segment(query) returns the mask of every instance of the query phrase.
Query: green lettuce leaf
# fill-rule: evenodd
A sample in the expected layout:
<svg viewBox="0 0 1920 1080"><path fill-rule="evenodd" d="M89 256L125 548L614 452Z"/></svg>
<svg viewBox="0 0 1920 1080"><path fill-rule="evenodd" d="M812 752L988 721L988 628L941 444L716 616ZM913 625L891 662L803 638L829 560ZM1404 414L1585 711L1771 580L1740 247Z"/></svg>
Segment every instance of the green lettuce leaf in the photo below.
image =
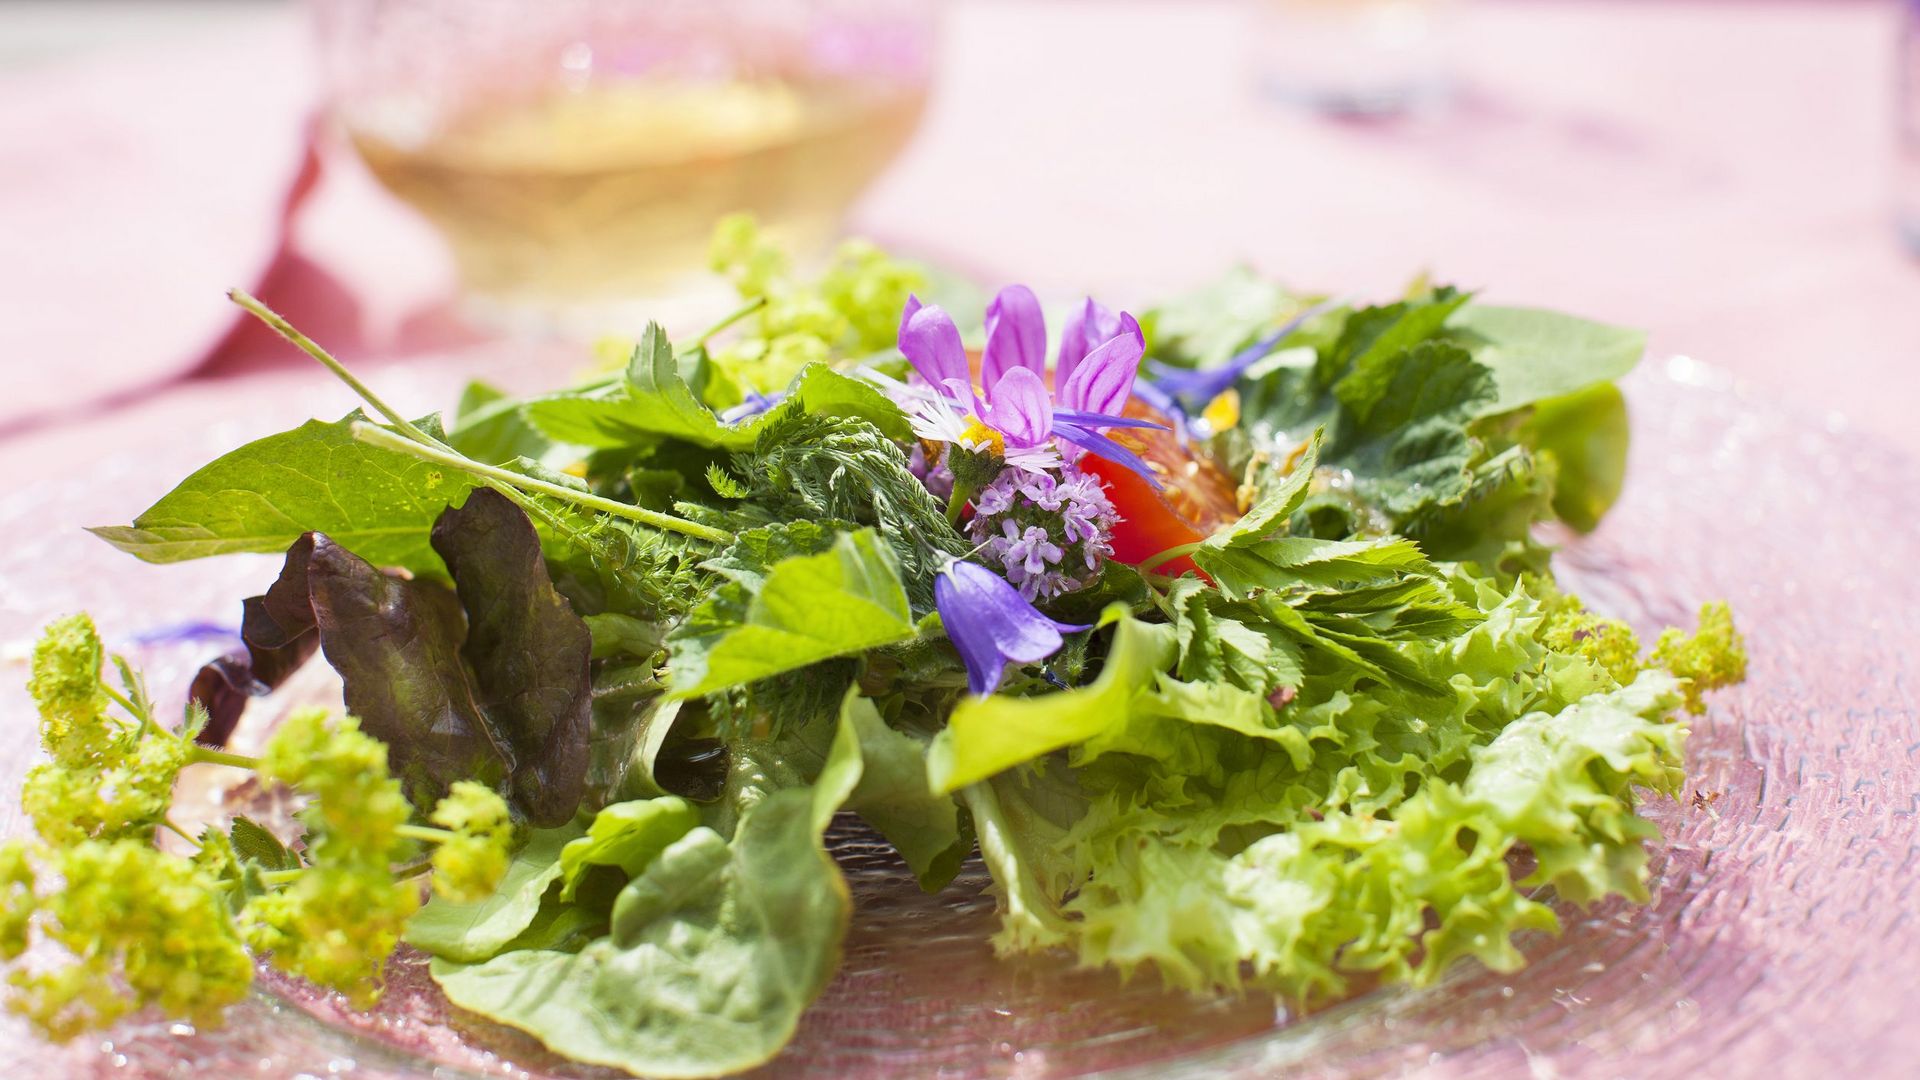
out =
<svg viewBox="0 0 1920 1080"><path fill-rule="evenodd" d="M935 791L952 792L1058 749L1080 743L1125 720L1136 698L1172 661L1176 646L1172 629L1164 624L1149 624L1133 618L1122 605L1114 605L1102 616L1101 624L1114 626L1113 639L1102 672L1087 686L1020 699L1001 695L964 698L955 708L945 729L934 739L928 759L929 778Z"/></svg>
<svg viewBox="0 0 1920 1080"><path fill-rule="evenodd" d="M674 697L687 698L759 680L834 657L850 655L912 638L916 629L891 548L881 543L872 529L837 534L830 548L818 554L791 556L773 565L756 591L732 581L718 589L669 640Z"/></svg>
<svg viewBox="0 0 1920 1080"><path fill-rule="evenodd" d="M847 805L883 835L899 852L928 892L938 891L954 878L971 845L964 842L957 807L952 796L934 792L928 778L927 741L889 727L871 701L850 693L843 706L843 722L851 725L858 738L864 766L860 782L847 800Z"/></svg>
<svg viewBox="0 0 1920 1080"><path fill-rule="evenodd" d="M583 835L577 824L554 829L534 830L526 845L514 855L506 874L493 893L479 902L457 904L435 895L408 922L404 939L411 945L452 961L477 962L492 958L532 925L541 907L541 899L562 873L561 853Z"/></svg>
<svg viewBox="0 0 1920 1080"><path fill-rule="evenodd" d="M824 988L836 967L851 907L846 884L821 843L826 824L861 782L859 735L843 720L817 778L810 788L786 788L765 794L741 813L731 842L706 825L695 827L660 853L615 901L611 934L574 953L534 949L510 952L475 966L435 959L431 972L455 1005L533 1034L554 1051L576 1060L658 1077L705 1077L744 1070L771 1059L790 1038L802 1012Z"/></svg>
<svg viewBox="0 0 1920 1080"><path fill-rule="evenodd" d="M595 816L585 835L571 842L562 850L559 862L562 886L560 900L572 900L583 874L592 866L617 867L630 878L640 875L660 853L699 824L699 814L691 804L680 798L670 796L616 803L602 808Z"/></svg>

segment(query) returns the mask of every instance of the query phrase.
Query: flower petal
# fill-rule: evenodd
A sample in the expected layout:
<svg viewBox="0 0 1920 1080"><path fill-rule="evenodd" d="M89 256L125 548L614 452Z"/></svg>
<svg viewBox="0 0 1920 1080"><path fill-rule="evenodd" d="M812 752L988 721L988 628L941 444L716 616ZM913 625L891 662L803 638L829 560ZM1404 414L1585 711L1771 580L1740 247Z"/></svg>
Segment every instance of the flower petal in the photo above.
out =
<svg viewBox="0 0 1920 1080"><path fill-rule="evenodd" d="M992 617L991 611L980 608L977 590L963 586L961 574L952 572L970 564L956 563L946 572L937 575L935 583L935 601L946 634L959 653L967 671L969 692L983 697L996 689L1004 673L1005 659L995 646L987 621Z"/></svg>
<svg viewBox="0 0 1920 1080"><path fill-rule="evenodd" d="M982 358L982 380L989 393L1008 372L1017 368L1025 368L1037 376L1044 375L1046 363L1046 334L1044 317L1037 296L1025 285L1010 285L1000 291L988 306L985 317L986 343Z"/></svg>
<svg viewBox="0 0 1920 1080"><path fill-rule="evenodd" d="M1088 354L1074 369L1059 391L1060 402L1063 407L1097 413L1118 414L1131 394L1135 376L1144 352L1144 338L1137 323L1130 314L1121 313L1121 331Z"/></svg>
<svg viewBox="0 0 1920 1080"><path fill-rule="evenodd" d="M951 381L958 380L962 386L970 385L969 369L961 336L952 319L937 305L921 305L917 298L910 296L904 312L898 339L899 348L923 379L943 393L951 395Z"/></svg>
<svg viewBox="0 0 1920 1080"><path fill-rule="evenodd" d="M1345 301L1328 300L1304 309L1274 331L1243 348L1218 367L1202 369L1176 368L1158 364L1154 365L1153 384L1167 397L1183 400L1197 410L1230 387L1252 366L1272 354L1284 340L1309 319Z"/></svg>
<svg viewBox="0 0 1920 1080"><path fill-rule="evenodd" d="M1064 386L1081 360L1096 347L1120 333L1121 327L1118 315L1089 297L1082 308L1076 311L1067 321L1059 347L1055 371L1055 387Z"/></svg>
<svg viewBox="0 0 1920 1080"><path fill-rule="evenodd" d="M1095 431L1068 422L1060 422L1055 425L1055 436L1100 457L1125 467L1141 476L1156 490L1161 490L1163 486L1155 473L1142 459L1122 445Z"/></svg>
<svg viewBox="0 0 1920 1080"><path fill-rule="evenodd" d="M1119 428L1171 430L1167 425L1145 419L1056 407L1054 414L1056 424L1063 422L1086 428Z"/></svg>
<svg viewBox="0 0 1920 1080"><path fill-rule="evenodd" d="M1028 367L1011 368L990 390L990 405L982 418L987 425L1004 435L1009 445L1021 447L1037 446L1048 440L1052 433L1052 402L1041 376Z"/></svg>
<svg viewBox="0 0 1920 1080"><path fill-rule="evenodd" d="M1011 584L990 570L975 563L958 561L949 564L935 579L935 600L946 632L967 666L970 691L977 695L988 695L999 685L1008 661L1024 664L1036 662L1054 654L1063 644L1062 633L1081 630L1087 627L1056 622L1039 612Z"/></svg>

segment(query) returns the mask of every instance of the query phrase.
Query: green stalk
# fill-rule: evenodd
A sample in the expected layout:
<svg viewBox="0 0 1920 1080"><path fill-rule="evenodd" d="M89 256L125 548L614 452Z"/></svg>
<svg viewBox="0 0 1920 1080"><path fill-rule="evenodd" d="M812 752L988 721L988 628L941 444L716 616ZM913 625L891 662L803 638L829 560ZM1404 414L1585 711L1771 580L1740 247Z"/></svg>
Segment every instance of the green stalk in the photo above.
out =
<svg viewBox="0 0 1920 1080"><path fill-rule="evenodd" d="M456 453L412 440L370 423L355 422L351 433L360 441L468 473L486 480L528 492L534 492L586 508L666 531L672 531L718 544L730 543L734 537L727 532L680 518L523 475L468 459Z"/></svg>
<svg viewBox="0 0 1920 1080"><path fill-rule="evenodd" d="M440 843L453 839L457 834L452 831L435 827L404 824L397 827L396 832L400 837L432 843Z"/></svg>
<svg viewBox="0 0 1920 1080"><path fill-rule="evenodd" d="M703 332L695 339L694 346L698 348L704 348L709 340L730 326L765 307L769 300L762 296L729 314Z"/></svg>
<svg viewBox="0 0 1920 1080"><path fill-rule="evenodd" d="M102 690L112 701L118 704L127 711L130 716L141 724L143 728L149 725L149 714L103 680L100 684Z"/></svg>
<svg viewBox="0 0 1920 1080"><path fill-rule="evenodd" d="M978 490L978 485L966 485L957 477L946 508L946 517L949 523L957 526L968 502Z"/></svg>
<svg viewBox="0 0 1920 1080"><path fill-rule="evenodd" d="M229 291L229 298L265 323L290 342L327 368L359 396L413 440L424 445L447 449L445 444L427 434L377 395L341 363L277 313L243 290L235 288Z"/></svg>
<svg viewBox="0 0 1920 1080"><path fill-rule="evenodd" d="M1204 542L1193 542L1166 549L1153 555L1136 565L1136 569L1143 574L1148 574L1155 568L1166 563L1198 551L1204 546Z"/></svg>
<svg viewBox="0 0 1920 1080"><path fill-rule="evenodd" d="M196 744L191 747L188 757L188 763L210 763L248 770L256 770L260 764L260 759L207 748Z"/></svg>

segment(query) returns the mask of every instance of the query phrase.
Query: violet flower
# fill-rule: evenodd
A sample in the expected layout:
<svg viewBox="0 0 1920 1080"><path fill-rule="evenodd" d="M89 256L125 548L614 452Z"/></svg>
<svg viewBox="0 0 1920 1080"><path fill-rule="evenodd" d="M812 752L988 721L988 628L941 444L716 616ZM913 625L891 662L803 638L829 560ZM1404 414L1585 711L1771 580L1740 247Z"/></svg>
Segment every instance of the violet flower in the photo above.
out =
<svg viewBox="0 0 1920 1080"><path fill-rule="evenodd" d="M1159 397L1184 405L1182 412L1201 409L1233 385L1252 366L1272 354L1284 340L1309 319L1344 301L1329 300L1305 309L1275 330L1237 352L1222 365L1204 369L1175 368L1155 361L1152 365L1151 385Z"/></svg>
<svg viewBox="0 0 1920 1080"><path fill-rule="evenodd" d="M975 514L964 526L967 534L989 558L982 561L998 561L1006 579L1029 601L1049 598L1085 587L1098 580L1100 567L1111 554L1111 530L1119 518L1099 479L1068 465L1058 475L1007 468L974 499Z"/></svg>
<svg viewBox="0 0 1920 1080"><path fill-rule="evenodd" d="M1042 614L1006 581L981 565L957 560L947 564L935 579L935 602L946 633L959 652L967 670L970 693L980 696L990 695L999 685L1009 662L1022 665L1043 660L1062 648L1064 633L1087 629L1084 625L1059 623Z"/></svg>
<svg viewBox="0 0 1920 1080"><path fill-rule="evenodd" d="M787 397L785 391L776 391L770 394L748 391L741 402L719 413L717 418L724 424L734 424L768 412Z"/></svg>
<svg viewBox="0 0 1920 1080"><path fill-rule="evenodd" d="M959 444L973 452L991 451L1016 467L1039 472L1062 464L1056 439L1128 467L1158 484L1153 473L1138 457L1102 433L1107 428L1160 428L1164 426L1119 415L1132 391L1145 342L1137 322L1128 314L1113 315L1092 302L1067 325L1052 393L1046 384L1046 325L1037 299L1027 286L1014 285L1001 290L986 311L987 340L980 363L983 388L975 388L961 335L950 316L939 307L908 298L899 333L899 347L926 384L925 392L906 404L913 429L924 439Z"/></svg>

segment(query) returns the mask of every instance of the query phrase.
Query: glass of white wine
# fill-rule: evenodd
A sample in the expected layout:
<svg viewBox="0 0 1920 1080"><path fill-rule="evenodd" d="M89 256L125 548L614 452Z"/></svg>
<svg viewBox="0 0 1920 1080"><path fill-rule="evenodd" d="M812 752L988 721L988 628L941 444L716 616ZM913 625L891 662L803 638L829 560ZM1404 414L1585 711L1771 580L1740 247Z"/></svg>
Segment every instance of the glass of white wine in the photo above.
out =
<svg viewBox="0 0 1920 1080"><path fill-rule="evenodd" d="M513 328L578 333L630 330L634 312L680 301L703 267L714 222L732 211L751 211L767 231L798 253L823 251L851 202L905 144L922 114L932 67L936 14L933 0L312 0L329 114L381 182L431 220L453 249L471 310L487 321Z"/></svg>

